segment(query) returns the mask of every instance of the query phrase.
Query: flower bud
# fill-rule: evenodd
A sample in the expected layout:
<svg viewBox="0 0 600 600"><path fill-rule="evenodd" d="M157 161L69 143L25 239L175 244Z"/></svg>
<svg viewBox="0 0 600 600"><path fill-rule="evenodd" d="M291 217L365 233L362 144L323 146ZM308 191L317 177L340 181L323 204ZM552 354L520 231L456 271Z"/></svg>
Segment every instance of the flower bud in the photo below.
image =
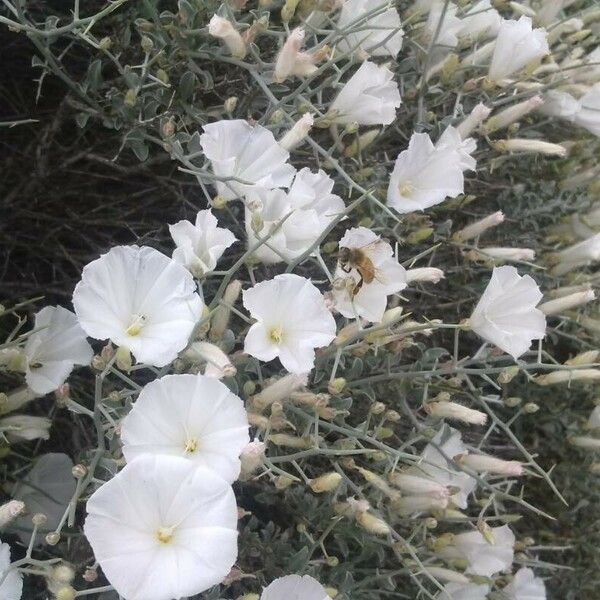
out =
<svg viewBox="0 0 600 600"><path fill-rule="evenodd" d="M127 372L131 371L132 365L132 358L130 350L128 348L120 346L116 352L116 366L121 370Z"/></svg>
<svg viewBox="0 0 600 600"><path fill-rule="evenodd" d="M265 457L266 444L255 438L253 441L248 443L246 447L242 451L240 455L241 468L240 477L241 480L248 480L252 474L254 474L263 463L264 455Z"/></svg>
<svg viewBox="0 0 600 600"><path fill-rule="evenodd" d="M271 383L252 399L253 406L259 410L263 410L274 402L288 399L292 393L307 385L308 378L307 375L288 374Z"/></svg>
<svg viewBox="0 0 600 600"><path fill-rule="evenodd" d="M85 466L81 464L78 464L73 466L72 470L72 474L75 479L80 479L84 478L87 474L88 470Z"/></svg>
<svg viewBox="0 0 600 600"><path fill-rule="evenodd" d="M7 525L17 517L25 510L25 506L24 502L17 500L12 500L0 506L0 527L4 527Z"/></svg>
<svg viewBox="0 0 600 600"><path fill-rule="evenodd" d="M390 474L390 481L397 487L407 494L412 495L427 496L440 499L446 499L451 495L447 487L435 481L426 478L399 472L394 472Z"/></svg>
<svg viewBox="0 0 600 600"><path fill-rule="evenodd" d="M289 152L293 150L301 144L308 135L314 124L314 116L309 113L305 113L282 138L279 143L281 146Z"/></svg>
<svg viewBox="0 0 600 600"><path fill-rule="evenodd" d="M436 510L442 510L446 508L448 504L448 497L442 498L424 495L424 496L414 495L416 496L405 496L394 501L392 506L395 511L402 516L409 516L418 512L430 512Z"/></svg>
<svg viewBox="0 0 600 600"><path fill-rule="evenodd" d="M234 96L227 98L224 103L224 109L226 113L231 114L234 112L238 104L238 98Z"/></svg>
<svg viewBox="0 0 600 600"><path fill-rule="evenodd" d="M350 145L345 148L344 153L345 157L354 157L367 148L376 140L379 135L380 131L379 129L372 129L356 137Z"/></svg>
<svg viewBox="0 0 600 600"><path fill-rule="evenodd" d="M47 523L47 517L45 514L41 513L35 513L32 517L32 524L35 526L40 527Z"/></svg>
<svg viewBox="0 0 600 600"><path fill-rule="evenodd" d="M309 485L313 492L318 493L330 492L336 489L342 481L342 476L336 472L330 472L309 481Z"/></svg>
<svg viewBox="0 0 600 600"><path fill-rule="evenodd" d="M347 383L346 379L342 377L338 377L329 382L328 389L329 393L333 395L337 395L341 393L345 388Z"/></svg>
<svg viewBox="0 0 600 600"><path fill-rule="evenodd" d="M368 532L377 535L387 536L391 531L391 527L382 519L375 516L369 512L365 511L366 512L359 512L356 516L356 520L360 526Z"/></svg>
<svg viewBox="0 0 600 600"><path fill-rule="evenodd" d="M61 537L59 532L53 531L54 532L50 532L45 536L45 540L48 545L53 546L57 545L60 540Z"/></svg>
<svg viewBox="0 0 600 600"><path fill-rule="evenodd" d="M484 425L487 420L487 415L480 411L469 408L457 403L451 402L428 402L423 408L429 415L438 417L458 420L470 424Z"/></svg>
<svg viewBox="0 0 600 600"><path fill-rule="evenodd" d="M534 96L534 97L509 107L488 119L483 128L484 133L489 134L500 129L507 127L543 105L544 101L541 96Z"/></svg>
<svg viewBox="0 0 600 600"><path fill-rule="evenodd" d="M287 434L281 433L271 434L269 437L269 441L270 441L277 446L281 446L290 448L301 449L307 449L312 447L312 442L310 439L298 437Z"/></svg>
<svg viewBox="0 0 600 600"><path fill-rule="evenodd" d="M587 436L574 436L569 438L568 439L569 443L574 446L590 450L600 450L600 438L595 438Z"/></svg>
<svg viewBox="0 0 600 600"><path fill-rule="evenodd" d="M199 362L206 362L204 374L208 376L220 379L224 377L233 377L236 373L236 369L231 363L228 356L217 346L211 343L202 341L198 341L193 343L183 354L184 357L194 363Z"/></svg>
<svg viewBox="0 0 600 600"><path fill-rule="evenodd" d="M538 309L547 315L555 315L579 306L584 305L596 298L595 294L593 290L589 290L587 291L579 292L563 297L548 301L538 306Z"/></svg>
<svg viewBox="0 0 600 600"><path fill-rule="evenodd" d="M501 262L521 261L528 262L535 260L535 253L534 249L524 248L496 247L486 247L470 251L466 253L466 257L473 262L492 261L496 263Z"/></svg>
<svg viewBox="0 0 600 600"><path fill-rule="evenodd" d="M521 463L514 461L507 461L490 456L481 454L468 454L463 456L459 457L458 462L462 465L477 472L485 472L508 475L519 476L523 474L523 469Z"/></svg>
<svg viewBox="0 0 600 600"><path fill-rule="evenodd" d="M247 47L242 37L230 21L215 14L209 22L208 31L211 36L221 39L224 42L232 56L239 58L245 58L247 51Z"/></svg>
<svg viewBox="0 0 600 600"><path fill-rule="evenodd" d="M565 147L561 145L540 140L524 138L513 138L495 141L492 145L495 149L501 152L513 152L534 153L546 155L564 157L568 154Z"/></svg>
<svg viewBox="0 0 600 600"><path fill-rule="evenodd" d="M284 490L291 486L294 482L294 481L295 480L290 477L285 475L281 475L276 478L275 483L275 488L279 490Z"/></svg>
<svg viewBox="0 0 600 600"><path fill-rule="evenodd" d="M498 377L498 383L503 384L507 384L511 382L518 374L520 370L518 366L512 366L508 367L501 372Z"/></svg>
<svg viewBox="0 0 600 600"><path fill-rule="evenodd" d="M581 369L577 370L564 370L554 371L545 375L539 376L534 381L539 385L546 386L561 383L569 383L572 381L594 381L600 379L600 369Z"/></svg>
<svg viewBox="0 0 600 600"><path fill-rule="evenodd" d="M209 334L209 339L214 342L221 340L228 326L231 314L231 307L235 305L241 292L242 286L240 280L235 280L229 283L223 295L222 302L215 311L211 319L211 326Z"/></svg>
<svg viewBox="0 0 600 600"><path fill-rule="evenodd" d="M434 577L439 581L456 583L463 584L468 584L471 580L463 574L446 568L430 566L427 566L426 569L427 572Z"/></svg>
<svg viewBox="0 0 600 600"><path fill-rule="evenodd" d="M420 268L410 269L406 271L406 280L409 284L417 281L437 283L444 278L444 273L441 269L429 267L427 268Z"/></svg>
<svg viewBox="0 0 600 600"><path fill-rule="evenodd" d="M563 364L573 366L588 365L593 363L597 363L600 355L600 350L592 350L581 353L570 359Z"/></svg>
<svg viewBox="0 0 600 600"><path fill-rule="evenodd" d="M491 112L491 109L480 103L474 107L470 114L456 127L460 135L463 140L469 137L472 132L487 119Z"/></svg>
<svg viewBox="0 0 600 600"><path fill-rule="evenodd" d="M93 568L87 567L83 575L83 579L87 582L91 583L97 580L98 576L97 570Z"/></svg>
<svg viewBox="0 0 600 600"><path fill-rule="evenodd" d="M69 586L63 586L57 590L55 594L56 600L75 600L76 596L76 591L73 587Z"/></svg>

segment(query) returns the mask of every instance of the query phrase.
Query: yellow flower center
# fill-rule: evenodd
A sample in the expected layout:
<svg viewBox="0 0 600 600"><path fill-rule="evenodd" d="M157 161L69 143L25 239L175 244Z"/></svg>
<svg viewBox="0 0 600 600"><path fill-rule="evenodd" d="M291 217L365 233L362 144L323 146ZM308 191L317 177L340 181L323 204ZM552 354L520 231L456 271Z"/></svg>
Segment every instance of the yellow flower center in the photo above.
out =
<svg viewBox="0 0 600 600"><path fill-rule="evenodd" d="M271 342L278 344L282 342L283 336L283 332L281 327L274 327L269 330L268 336Z"/></svg>
<svg viewBox="0 0 600 600"><path fill-rule="evenodd" d="M156 533L157 540L163 544L167 544L171 542L174 535L174 527L159 527Z"/></svg>
<svg viewBox="0 0 600 600"><path fill-rule="evenodd" d="M125 331L126 335L135 336L139 335L143 328L146 320L144 316L135 314L133 317L130 324Z"/></svg>
<svg viewBox="0 0 600 600"><path fill-rule="evenodd" d="M195 438L191 438L186 441L185 447L185 451L187 454L191 454L195 452L198 448L199 444L197 439Z"/></svg>
<svg viewBox="0 0 600 600"><path fill-rule="evenodd" d="M405 182L399 186L399 190L401 195L405 197L409 196L413 193L415 188L411 182Z"/></svg>

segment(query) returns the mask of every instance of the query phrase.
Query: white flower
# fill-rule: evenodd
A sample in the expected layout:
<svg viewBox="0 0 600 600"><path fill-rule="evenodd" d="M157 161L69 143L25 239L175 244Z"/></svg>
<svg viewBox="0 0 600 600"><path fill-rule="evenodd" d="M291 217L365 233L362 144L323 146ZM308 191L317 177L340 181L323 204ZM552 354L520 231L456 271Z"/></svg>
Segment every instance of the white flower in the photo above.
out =
<svg viewBox="0 0 600 600"><path fill-rule="evenodd" d="M467 560L469 564L467 571L469 573L486 577L490 577L496 573L509 569L513 563L515 536L507 524L500 527L490 528L487 540L479 531L474 531L455 535L453 545L439 552L442 556L457 557Z"/></svg>
<svg viewBox="0 0 600 600"><path fill-rule="evenodd" d="M488 594L491 586L487 585L453 583L449 583L444 586L443 591L439 592L435 600L486 600Z"/></svg>
<svg viewBox="0 0 600 600"><path fill-rule="evenodd" d="M403 32L398 12L388 0L346 0L341 9L337 25L340 30L346 30L337 45L338 49L344 53L361 50L373 56L388 56L397 57L403 43ZM372 15L365 18L368 13Z"/></svg>
<svg viewBox="0 0 600 600"><path fill-rule="evenodd" d="M332 192L334 182L322 169L315 173L311 172L309 168L302 168L296 175L288 193L281 190L274 190L263 194L260 202L261 208L255 212L260 216L263 227L259 233L261 238L268 236L268 242L259 247L254 253L255 257L265 263L275 263L284 260L291 260L303 254L319 237L328 226L345 208L343 200ZM247 208L246 215L246 229L249 247L255 246L258 240L252 225L252 212Z"/></svg>
<svg viewBox="0 0 600 600"><path fill-rule="evenodd" d="M80 324L86 333L96 339L109 339L118 346L129 349L138 362L161 367L171 362L186 345L195 325L202 313L203 303L198 293L192 276L183 266L150 247L118 246L84 267L81 281L77 284L73 296L73 302Z"/></svg>
<svg viewBox="0 0 600 600"><path fill-rule="evenodd" d="M12 495L14 499L24 502L26 507L26 513L16 519L14 527L24 544L29 542L33 526L30 518L38 512L47 516L47 522L37 530L46 532L55 530L59 523L75 491L76 482L72 474L73 463L69 457L64 454L56 453L50 453L39 457L30 471L16 486Z"/></svg>
<svg viewBox="0 0 600 600"><path fill-rule="evenodd" d="M534 280L528 275L520 276L515 268L511 266L494 267L491 279L470 318L470 323L472 330L485 340L496 345L516 359L530 348L532 341L544 338L546 323L544 315L536 306L542 297L542 293Z"/></svg>
<svg viewBox="0 0 600 600"><path fill-rule="evenodd" d="M15 415L0 419L0 430L12 444L21 441L29 441L37 439L49 440L49 431L52 423L49 418L36 416L22 415Z"/></svg>
<svg viewBox="0 0 600 600"><path fill-rule="evenodd" d="M418 465L411 468L410 472L421 477L425 476L444 486L458 488L457 492L449 498L456 507L463 509L467 508L467 499L476 486L476 480L468 474L458 470L456 465L451 461L467 452L467 448L462 442L460 432L450 427L444 427L436 435L423 451L421 455L421 461Z"/></svg>
<svg viewBox="0 0 600 600"><path fill-rule="evenodd" d="M330 113L334 113L334 120L341 124L357 123L361 125L386 125L392 123L396 116L396 110L401 104L400 92L397 84L393 79L393 74L386 66L380 66L366 60L343 87L330 107Z"/></svg>
<svg viewBox="0 0 600 600"><path fill-rule="evenodd" d="M216 218L209 209L198 211L194 225L188 220L182 220L173 225L169 225L170 234L177 247L174 251L172 256L173 260L184 265L195 277L200 277L214 270L224 251L237 240L230 230L218 227Z"/></svg>
<svg viewBox="0 0 600 600"><path fill-rule="evenodd" d="M336 332L335 320L327 309L323 296L309 280L294 274L277 275L274 279L259 283L250 289L243 292L243 305L257 321L251 326L245 338L244 347L245 352L263 361L270 361L278 356L282 364L289 372L300 374L308 372L314 367L315 348L327 346L334 339Z"/></svg>
<svg viewBox="0 0 600 600"><path fill-rule="evenodd" d="M274 580L271 584L264 589L259 600L331 600L325 589L317 580L307 575L302 576L296 575L289 575Z"/></svg>
<svg viewBox="0 0 600 600"><path fill-rule="evenodd" d="M542 58L550 52L546 37L547 33L544 28L532 29L532 19L524 15L518 20L503 20L500 26L488 74L489 79L496 82L501 82L522 69L534 61Z"/></svg>
<svg viewBox="0 0 600 600"><path fill-rule="evenodd" d="M430 9L428 19L425 26L429 39L433 39L436 34L435 43L438 46L444 46L450 48L455 47L458 43L458 35L462 29L463 23L457 16L457 7L451 3L446 3L442 0L435 0Z"/></svg>
<svg viewBox="0 0 600 600"><path fill-rule="evenodd" d="M85 534L104 573L117 592L128 600L168 600L195 595L221 582L229 572L237 557L237 509L234 494L228 483L216 474L181 457L144 455L139 457L96 491L87 502L87 516L84 527Z"/></svg>
<svg viewBox="0 0 600 600"><path fill-rule="evenodd" d="M542 579L535 577L533 571L529 568L521 568L515 575L513 581L502 590L503 597L505 597L509 600L546 600L546 591L544 583Z"/></svg>
<svg viewBox="0 0 600 600"><path fill-rule="evenodd" d="M498 11L493 8L490 0L478 0L461 19L461 26L458 33L459 37L467 37L474 40L491 37L493 37L497 34L501 24L502 19Z"/></svg>
<svg viewBox="0 0 600 600"><path fill-rule="evenodd" d="M8 571L11 563L11 550L8 544L0 542L0 580L4 577L4 581L0 585L0 597L4 600L20 600L22 596L23 582L21 573L15 569Z"/></svg>
<svg viewBox="0 0 600 600"><path fill-rule="evenodd" d="M589 91L580 98L579 102L580 108L573 117L573 122L578 125L586 129L595 135L600 137L600 82L592 87ZM600 59L600 54L598 58Z"/></svg>
<svg viewBox="0 0 600 600"><path fill-rule="evenodd" d="M287 163L290 154L279 145L270 131L259 125L252 126L246 120L222 120L204 126L204 132L200 137L200 144L206 156L211 162L214 175L223 180L216 181L217 192L225 201L244 196L257 188L271 189L289 186L296 170Z"/></svg>
<svg viewBox="0 0 600 600"><path fill-rule="evenodd" d="M381 322L386 308L388 296L399 292L407 286L406 270L397 262L391 245L382 239L374 232L364 227L358 227L347 230L339 243L340 253L347 254L348 260L339 259L334 278L343 283L333 286L333 296L336 310L346 317L350 318L361 317L372 322Z"/></svg>
<svg viewBox="0 0 600 600"><path fill-rule="evenodd" d="M59 306L53 307L48 306L44 308L35 315L34 331L28 337L23 353L26 359L25 370L26 383L33 392L43 395L52 392L65 382L75 365L88 365L93 355L92 348L86 340L85 334L78 322L76 316L70 311Z"/></svg>
<svg viewBox="0 0 600 600"><path fill-rule="evenodd" d="M217 379L200 375L183 374L165 376L146 385L140 393L132 409L122 422L121 435L124 456L129 463L142 454L173 455L183 457L198 465L211 469L230 483L238 477L240 470L239 454L249 441L247 416L242 401Z"/></svg>
<svg viewBox="0 0 600 600"><path fill-rule="evenodd" d="M543 95L544 102L539 111L549 116L553 116L570 120L580 109L580 105L576 98L566 92L558 90L550 90Z"/></svg>
<svg viewBox="0 0 600 600"><path fill-rule="evenodd" d="M464 169L474 169L475 161L469 154L475 149L475 142L470 137L463 141L456 129L449 127L435 146L426 133L416 133L411 136L408 149L401 152L397 159L391 176L387 194L387 203L399 213L407 213L431 207L444 201L446 197L456 197L464 192Z"/></svg>

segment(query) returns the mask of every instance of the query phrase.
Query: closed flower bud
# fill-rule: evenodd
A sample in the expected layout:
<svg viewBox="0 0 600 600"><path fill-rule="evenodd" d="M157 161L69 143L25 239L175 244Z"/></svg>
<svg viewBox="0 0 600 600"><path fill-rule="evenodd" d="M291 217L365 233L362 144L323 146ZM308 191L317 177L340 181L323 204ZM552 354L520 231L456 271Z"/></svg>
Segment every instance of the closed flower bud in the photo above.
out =
<svg viewBox="0 0 600 600"><path fill-rule="evenodd" d="M279 490L284 490L291 486L294 482L294 481L295 480L290 477L285 475L280 475L282 476L277 477L275 481L275 488Z"/></svg>
<svg viewBox="0 0 600 600"><path fill-rule="evenodd" d="M217 346L211 343L202 341L198 341L193 343L182 355L193 363L202 362L206 363L204 374L208 376L220 379L224 377L230 377L236 375L236 369L231 363L228 356Z"/></svg>
<svg viewBox="0 0 600 600"><path fill-rule="evenodd" d="M379 129L372 129L356 137L350 145L345 148L344 153L345 157L354 157L367 148L376 140L379 135L380 131Z"/></svg>
<svg viewBox="0 0 600 600"><path fill-rule="evenodd" d="M503 384L507 384L511 382L518 374L520 370L518 366L512 366L508 367L501 372L498 377L498 383Z"/></svg>
<svg viewBox="0 0 600 600"><path fill-rule="evenodd" d="M570 309L587 304L596 298L594 291L589 290L587 291L579 292L542 303L538 307L544 314L549 315L559 314Z"/></svg>
<svg viewBox="0 0 600 600"><path fill-rule="evenodd" d="M600 438L595 438L587 436L573 436L568 439L569 443L574 446L590 450L600 450Z"/></svg>
<svg viewBox="0 0 600 600"><path fill-rule="evenodd" d="M116 366L123 371L128 372L132 369L132 358L130 350L127 348L122 346L117 349L116 354Z"/></svg>
<svg viewBox="0 0 600 600"><path fill-rule="evenodd" d="M45 536L45 540L48 545L53 546L57 545L60 540L61 537L59 532L53 531L54 532L50 532Z"/></svg>
<svg viewBox="0 0 600 600"><path fill-rule="evenodd" d="M33 525L39 527L44 525L47 521L47 517L45 514L41 513L37 513L33 515L31 520Z"/></svg>
<svg viewBox="0 0 600 600"><path fill-rule="evenodd" d="M468 584L471 580L463 574L446 568L430 566L427 566L426 569L427 572L438 580L446 582L452 582L462 584Z"/></svg>
<svg viewBox="0 0 600 600"><path fill-rule="evenodd" d="M242 286L240 280L233 280L227 287L224 293L222 303L215 311L211 319L211 327L209 333L209 338L212 342L221 340L228 326L231 314L231 307L235 305L241 292Z"/></svg>
<svg viewBox="0 0 600 600"><path fill-rule="evenodd" d="M307 449L312 446L312 442L310 439L293 436L288 434L270 434L269 439L274 445L281 446L290 448L301 449Z"/></svg>
<svg viewBox="0 0 600 600"><path fill-rule="evenodd" d="M437 283L444 278L444 273L441 269L430 267L426 268L420 268L410 269L406 271L406 277L407 283L420 282L428 282Z"/></svg>
<svg viewBox="0 0 600 600"><path fill-rule="evenodd" d="M16 500L12 500L0 506L0 527L5 527L25 510L25 505L22 501Z"/></svg>
<svg viewBox="0 0 600 600"><path fill-rule="evenodd" d="M309 481L309 485L313 492L318 493L330 492L336 489L342 481L342 476L336 472L330 472Z"/></svg>
<svg viewBox="0 0 600 600"><path fill-rule="evenodd" d="M429 512L437 510L442 510L446 508L448 504L448 499L424 495L425 496L405 496L393 502L393 509L402 516L409 516L418 512Z"/></svg>
<svg viewBox="0 0 600 600"><path fill-rule="evenodd" d="M289 398L292 393L307 385L307 375L288 374L275 381L269 385L253 398L253 404L257 409L262 410L276 401L281 401Z"/></svg>
<svg viewBox="0 0 600 600"><path fill-rule="evenodd" d="M485 472L508 475L519 476L523 474L523 469L521 463L514 461L507 461L490 456L481 454L468 454L459 458L459 463L477 472Z"/></svg>
<svg viewBox="0 0 600 600"><path fill-rule="evenodd" d="M359 512L356 516L356 520L363 529L372 534L377 535L385 536L391 533L391 528L384 520L366 511L364 512Z"/></svg>
<svg viewBox="0 0 600 600"><path fill-rule="evenodd" d="M600 369L580 369L578 370L563 370L555 371L538 377L534 380L539 385L546 386L561 383L569 383L573 381L594 381L600 379Z"/></svg>
<svg viewBox="0 0 600 600"><path fill-rule="evenodd" d="M498 225L504 222L505 217L503 211L498 211L465 227L457 232L453 236L453 240L463 242L474 238L480 235L489 229Z"/></svg>
<svg viewBox="0 0 600 600"><path fill-rule="evenodd" d="M487 134L506 127L519 120L531 112L539 108L543 105L544 101L541 96L534 96L534 97L509 107L488 119L483 127L483 131Z"/></svg>
<svg viewBox="0 0 600 600"><path fill-rule="evenodd" d="M523 138L513 138L495 141L492 145L495 149L501 152L518 152L540 154L563 157L567 156L567 151L565 147L559 144L547 142L542 140Z"/></svg>
<svg viewBox="0 0 600 600"><path fill-rule="evenodd" d="M591 350L579 354L569 360L565 361L565 365L578 366L583 365L587 365L598 362L598 358L600 355L600 350Z"/></svg>
<svg viewBox="0 0 600 600"><path fill-rule="evenodd" d="M91 583L97 580L98 576L97 570L93 568L87 567L83 575L83 578L86 582Z"/></svg>
<svg viewBox="0 0 600 600"><path fill-rule="evenodd" d="M63 586L57 590L55 594L56 600L74 600L76 597L76 590L70 586Z"/></svg>
<svg viewBox="0 0 600 600"><path fill-rule="evenodd" d="M467 256L470 260L477 261L483 261L490 260L497 263L516 261L532 262L535 258L535 252L533 249L525 248L486 247L468 252Z"/></svg>
<svg viewBox="0 0 600 600"><path fill-rule="evenodd" d="M245 58L247 51L247 47L242 37L230 21L217 15L213 15L209 23L208 31L211 36L221 39L227 47L232 56L239 58Z"/></svg>
<svg viewBox="0 0 600 600"><path fill-rule="evenodd" d="M332 395L336 395L341 393L345 388L347 383L346 379L342 377L339 377L334 379L328 383L328 390Z"/></svg>
<svg viewBox="0 0 600 600"><path fill-rule="evenodd" d="M241 480L247 480L262 465L265 454L266 444L256 439L249 443L242 451L240 455L241 468L240 477Z"/></svg>
<svg viewBox="0 0 600 600"><path fill-rule="evenodd" d="M481 425L485 424L487 420L487 415L481 411L475 410L453 402L430 402L425 405L424 409L429 415L438 417L458 420L467 423Z"/></svg>
<svg viewBox="0 0 600 600"><path fill-rule="evenodd" d="M456 127L460 135L463 140L469 137L472 132L476 129L487 119L491 112L491 109L480 103L474 107L470 114Z"/></svg>
<svg viewBox="0 0 600 600"><path fill-rule="evenodd" d="M359 467L355 468L365 479L369 483L374 487L378 489L388 496L395 497L399 496L398 492L392 489L386 481L380 476L366 469Z"/></svg>
<svg viewBox="0 0 600 600"><path fill-rule="evenodd" d="M309 113L305 113L282 138L279 143L283 148L289 152L299 146L307 137L314 124L314 116Z"/></svg>
<svg viewBox="0 0 600 600"><path fill-rule="evenodd" d="M433 480L409 474L395 472L390 475L390 481L405 493L422 496L429 496L441 499L448 498L450 493L447 487Z"/></svg>

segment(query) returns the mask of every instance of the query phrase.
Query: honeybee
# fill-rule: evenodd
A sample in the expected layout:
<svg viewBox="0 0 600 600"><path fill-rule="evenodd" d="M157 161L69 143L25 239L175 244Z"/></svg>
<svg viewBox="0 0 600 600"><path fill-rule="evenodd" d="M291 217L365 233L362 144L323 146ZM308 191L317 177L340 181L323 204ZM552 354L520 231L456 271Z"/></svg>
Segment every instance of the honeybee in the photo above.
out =
<svg viewBox="0 0 600 600"><path fill-rule="evenodd" d="M369 284L373 282L376 278L376 269L372 261L368 255L368 249L374 247L383 240L379 240L358 248L352 248L342 247L339 252L338 258L341 269L348 274L354 269L358 272L359 278L352 291L352 297L356 296L364 283Z"/></svg>

